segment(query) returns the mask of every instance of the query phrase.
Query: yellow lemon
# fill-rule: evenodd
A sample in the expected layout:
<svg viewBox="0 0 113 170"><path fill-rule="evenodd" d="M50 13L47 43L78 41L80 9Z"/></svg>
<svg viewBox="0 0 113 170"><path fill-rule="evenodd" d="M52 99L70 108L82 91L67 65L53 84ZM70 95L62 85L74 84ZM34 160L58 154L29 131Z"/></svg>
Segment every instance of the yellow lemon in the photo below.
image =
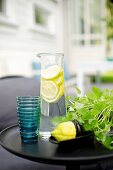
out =
<svg viewBox="0 0 113 170"><path fill-rule="evenodd" d="M61 141L69 140L72 139L76 138L76 129L74 123L70 121L66 122L64 122L59 124L56 128L54 128L56 129L51 132L51 136L53 136L56 140L60 142Z"/></svg>

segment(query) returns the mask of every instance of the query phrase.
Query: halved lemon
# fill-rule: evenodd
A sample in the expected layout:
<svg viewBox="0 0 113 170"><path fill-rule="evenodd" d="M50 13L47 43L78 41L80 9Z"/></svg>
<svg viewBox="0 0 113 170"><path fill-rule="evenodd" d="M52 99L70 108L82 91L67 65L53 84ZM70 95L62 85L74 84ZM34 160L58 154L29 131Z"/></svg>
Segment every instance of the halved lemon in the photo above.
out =
<svg viewBox="0 0 113 170"><path fill-rule="evenodd" d="M43 69L41 74L42 78L47 79L53 79L57 77L61 72L62 71L62 67L61 67L57 65L54 65L47 68L48 69Z"/></svg>
<svg viewBox="0 0 113 170"><path fill-rule="evenodd" d="M52 81L48 81L43 79L41 81L41 94L44 99L49 102L50 102L54 99L55 99L59 91L59 87Z"/></svg>
<svg viewBox="0 0 113 170"><path fill-rule="evenodd" d="M61 141L70 140L71 139L75 139L76 137L76 132L77 134L76 129L76 128L73 122L69 121L67 122L65 122L58 124L56 128L51 132L51 136L53 136L56 140L60 142Z"/></svg>

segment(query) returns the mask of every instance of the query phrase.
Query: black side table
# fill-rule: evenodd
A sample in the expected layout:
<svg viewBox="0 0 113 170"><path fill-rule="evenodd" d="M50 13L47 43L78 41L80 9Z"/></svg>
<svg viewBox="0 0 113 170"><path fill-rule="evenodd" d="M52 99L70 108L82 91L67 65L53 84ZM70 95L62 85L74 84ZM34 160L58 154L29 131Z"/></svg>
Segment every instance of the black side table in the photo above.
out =
<svg viewBox="0 0 113 170"><path fill-rule="evenodd" d="M76 147L72 149L68 148L66 149L59 148L58 144L54 144L48 141L46 141L39 139L37 143L29 144L25 144L21 142L18 125L14 125L12 126L7 128L1 132L0 136L0 140L1 144L5 149L14 154L21 157L34 161L42 163L49 164L64 165L66 166L66 170L78 170L80 169L80 165L86 165L99 162L113 157L113 151L107 149L100 145L101 146L96 146L96 145Z"/></svg>

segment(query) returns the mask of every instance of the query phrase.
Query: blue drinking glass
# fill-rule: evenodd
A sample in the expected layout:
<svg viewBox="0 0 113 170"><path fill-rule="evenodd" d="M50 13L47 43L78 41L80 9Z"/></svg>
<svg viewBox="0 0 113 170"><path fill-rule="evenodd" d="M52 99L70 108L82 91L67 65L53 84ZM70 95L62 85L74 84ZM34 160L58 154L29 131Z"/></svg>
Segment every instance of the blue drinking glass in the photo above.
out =
<svg viewBox="0 0 113 170"><path fill-rule="evenodd" d="M21 138L22 142L27 143L29 143L36 142L38 138L40 125L40 113L41 115L40 106L40 97L38 96L21 96L17 97L17 111L19 126Z"/></svg>

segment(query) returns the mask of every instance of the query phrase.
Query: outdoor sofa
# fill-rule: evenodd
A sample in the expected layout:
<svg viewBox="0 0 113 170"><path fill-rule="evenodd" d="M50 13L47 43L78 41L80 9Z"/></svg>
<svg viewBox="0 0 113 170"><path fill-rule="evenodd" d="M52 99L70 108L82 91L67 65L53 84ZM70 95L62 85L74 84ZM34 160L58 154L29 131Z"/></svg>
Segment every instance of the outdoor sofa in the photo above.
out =
<svg viewBox="0 0 113 170"><path fill-rule="evenodd" d="M26 95L40 95L40 81L33 78L27 78L19 76L8 76L10 77L6 77L0 78L0 131L9 126L17 123L16 103L16 98L17 96ZM22 158L19 157L12 154L7 151L1 146L0 147L0 170L24 170L65 170L65 166L49 165L41 163L30 161L26 159ZM83 166L82 165L81 170L113 170L113 160L109 160L101 164L96 164L87 166Z"/></svg>

